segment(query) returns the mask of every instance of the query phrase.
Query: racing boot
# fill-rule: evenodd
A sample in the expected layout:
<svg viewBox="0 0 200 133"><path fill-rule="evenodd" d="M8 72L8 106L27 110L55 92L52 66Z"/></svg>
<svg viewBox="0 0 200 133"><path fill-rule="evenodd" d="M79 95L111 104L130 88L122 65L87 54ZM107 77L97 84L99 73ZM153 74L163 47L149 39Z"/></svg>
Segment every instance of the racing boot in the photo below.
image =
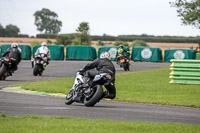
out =
<svg viewBox="0 0 200 133"><path fill-rule="evenodd" d="M110 96L109 91L104 91L102 97L103 98L109 98L109 94Z"/></svg>

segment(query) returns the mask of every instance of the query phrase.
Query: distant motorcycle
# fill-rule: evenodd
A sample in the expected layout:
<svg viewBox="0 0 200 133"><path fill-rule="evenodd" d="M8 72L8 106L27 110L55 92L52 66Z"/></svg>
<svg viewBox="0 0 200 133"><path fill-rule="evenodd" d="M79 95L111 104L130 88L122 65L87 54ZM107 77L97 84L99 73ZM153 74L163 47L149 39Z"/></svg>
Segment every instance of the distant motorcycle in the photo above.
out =
<svg viewBox="0 0 200 133"><path fill-rule="evenodd" d="M102 85L107 85L111 83L111 75L107 73L103 73L95 76L95 79L94 77L92 85L86 88L82 88L81 85L83 85L84 81L85 80L83 75L79 75L81 74L78 72L77 72L74 84L72 88L70 90L66 97L66 99L65 104L68 105L72 104L73 102L84 103L85 106L89 106L89 107L93 106L102 99L103 94L103 90Z"/></svg>
<svg viewBox="0 0 200 133"><path fill-rule="evenodd" d="M130 67L130 61L126 56L122 56L122 58L121 56L118 62L118 64L121 66L119 67L123 67L124 71L130 71L129 65Z"/></svg>
<svg viewBox="0 0 200 133"><path fill-rule="evenodd" d="M4 80L7 78L5 77L12 76L11 73L10 69L11 71L12 60L16 60L14 59L12 59L8 57L3 57L1 58L0 69L0 80Z"/></svg>
<svg viewBox="0 0 200 133"><path fill-rule="evenodd" d="M43 71L44 71L47 64L46 61L47 63L47 54L46 54L40 53L42 54L37 54L39 55L35 56L34 60L32 60L33 75L35 76L40 75L38 76L42 76Z"/></svg>

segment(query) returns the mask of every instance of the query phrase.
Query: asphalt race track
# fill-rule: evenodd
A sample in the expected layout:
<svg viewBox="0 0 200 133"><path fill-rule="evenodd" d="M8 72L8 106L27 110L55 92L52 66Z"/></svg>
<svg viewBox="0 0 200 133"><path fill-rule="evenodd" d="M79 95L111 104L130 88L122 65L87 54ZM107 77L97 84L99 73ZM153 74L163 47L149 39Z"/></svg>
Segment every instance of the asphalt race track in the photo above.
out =
<svg viewBox="0 0 200 133"><path fill-rule="evenodd" d="M61 97L47 96L24 94L0 91L0 113L17 116L20 115L43 115L56 116L77 117L81 118L102 119L106 119L124 121L142 121L151 122L172 123L176 123L193 124L200 125L200 109L198 108L183 107L171 106L158 105L148 104L130 103L107 101L101 101L93 107L86 107L81 104L75 103L67 106L64 104L65 98ZM91 61L51 61L49 65L44 72L42 77L36 77L32 75L31 61L22 61L19 66L19 69L10 77L5 81L0 81L0 88L6 87L9 85L18 83L27 82L46 80L75 76L76 71L83 67L85 65ZM135 63L131 62L131 71L137 71L150 69L154 69L162 67L169 66L169 63ZM124 72L119 66L114 63L116 67L117 73Z"/></svg>

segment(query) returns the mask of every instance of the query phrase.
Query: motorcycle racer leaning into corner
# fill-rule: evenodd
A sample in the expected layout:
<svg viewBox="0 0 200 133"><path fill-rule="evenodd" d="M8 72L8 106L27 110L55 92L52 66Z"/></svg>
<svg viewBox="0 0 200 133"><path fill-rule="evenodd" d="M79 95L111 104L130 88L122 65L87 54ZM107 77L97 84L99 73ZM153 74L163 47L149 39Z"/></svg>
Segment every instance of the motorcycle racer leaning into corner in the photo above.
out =
<svg viewBox="0 0 200 133"><path fill-rule="evenodd" d="M21 49L19 48L17 43L12 43L11 46L11 48L9 48L3 53L2 57L5 57L7 55L11 58L12 62L12 63L11 69L9 73L12 77L12 73L18 69L17 65L21 62ZM2 64L1 63L0 61L0 68Z"/></svg>
<svg viewBox="0 0 200 133"><path fill-rule="evenodd" d="M84 78L85 76L85 83L81 86L83 87L87 87L92 84L92 78L93 80L95 76L102 73L109 73L111 76L111 81L113 82L108 85L105 85L105 88L108 90L103 93L103 97L101 98L105 98L114 99L116 96L115 79L115 72L116 72L115 68L113 64L109 59L110 59L110 54L109 52L105 52L100 55L100 58L99 58L95 60L91 63L87 64L83 69L79 70L79 71L82 76L85 72ZM96 70L90 70L93 69L96 68Z"/></svg>

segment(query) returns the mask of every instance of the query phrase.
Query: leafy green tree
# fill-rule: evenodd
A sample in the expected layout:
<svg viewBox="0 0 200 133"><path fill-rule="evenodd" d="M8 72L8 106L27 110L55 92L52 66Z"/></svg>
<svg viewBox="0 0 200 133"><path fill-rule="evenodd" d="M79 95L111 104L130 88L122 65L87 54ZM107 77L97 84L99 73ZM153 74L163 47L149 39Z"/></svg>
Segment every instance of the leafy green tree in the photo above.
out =
<svg viewBox="0 0 200 133"><path fill-rule="evenodd" d="M91 38L89 34L89 30L90 30L88 22L81 22L79 26L76 30L78 32L75 36L75 38L73 42L75 43L72 43L77 45L77 42L81 43L78 45L90 45L91 43Z"/></svg>
<svg viewBox="0 0 200 133"><path fill-rule="evenodd" d="M5 29L0 23L0 37L16 37L20 36L21 37L22 36L23 38L23 35L18 33L20 32L20 30L17 26L10 24L5 27ZM28 36L27 34L26 36Z"/></svg>
<svg viewBox="0 0 200 133"><path fill-rule="evenodd" d="M178 16L181 17L182 23L185 25L192 25L194 26L198 29L200 29L200 0L177 0L174 2L170 2L170 3L172 7L176 7L177 9Z"/></svg>
<svg viewBox="0 0 200 133"><path fill-rule="evenodd" d="M115 41L114 45L117 46L119 46L121 44L124 46L129 46L127 42L121 41Z"/></svg>
<svg viewBox="0 0 200 133"><path fill-rule="evenodd" d="M58 17L58 16L55 12L48 10L50 9L43 8L42 10L38 11L37 10L34 14L35 18L35 25L37 26L37 30L39 30L41 32L43 32L44 30L45 34L58 34L56 33L60 32L62 24L62 22L57 19Z"/></svg>
<svg viewBox="0 0 200 133"><path fill-rule="evenodd" d="M90 30L88 22L81 22L79 26L76 30L78 33L87 34L89 34L89 28Z"/></svg>
<svg viewBox="0 0 200 133"><path fill-rule="evenodd" d="M5 33L7 37L18 37L18 35L20 31L20 30L17 26L10 24L11 25L7 25L5 29Z"/></svg>
<svg viewBox="0 0 200 133"><path fill-rule="evenodd" d="M67 45L71 44L72 40L71 42L71 39L69 35L63 35L65 34L61 35L57 35L56 38L57 42L56 40L56 44L61 45Z"/></svg>
<svg viewBox="0 0 200 133"><path fill-rule="evenodd" d="M5 37L5 31L4 27L0 24L0 37Z"/></svg>
<svg viewBox="0 0 200 133"><path fill-rule="evenodd" d="M140 40L137 40L133 41L131 45L134 46L132 47L139 46L148 47L148 44L144 41Z"/></svg>

